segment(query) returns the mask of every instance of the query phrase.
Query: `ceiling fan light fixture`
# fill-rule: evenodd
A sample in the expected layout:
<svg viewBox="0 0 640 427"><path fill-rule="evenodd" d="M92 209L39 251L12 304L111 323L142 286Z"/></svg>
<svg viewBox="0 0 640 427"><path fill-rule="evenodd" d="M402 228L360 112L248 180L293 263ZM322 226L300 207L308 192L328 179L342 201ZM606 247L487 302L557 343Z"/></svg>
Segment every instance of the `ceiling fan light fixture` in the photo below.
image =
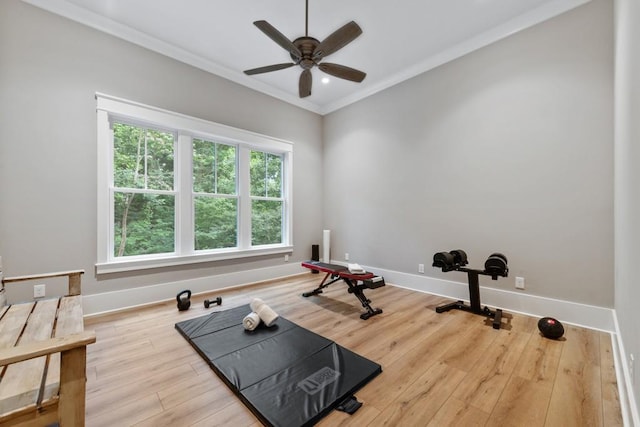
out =
<svg viewBox="0 0 640 427"><path fill-rule="evenodd" d="M314 38L308 36L308 0L307 0L305 11L305 36L291 41L265 20L254 21L254 25L289 53L294 63L276 64L243 71L248 75L270 72L298 65L303 69L299 82L299 96L303 98L311 95L311 68L317 66L321 71L339 78L359 83L365 78L366 73L352 68L337 64L319 63L325 58L350 43L362 33L361 28L352 20L332 33L321 42ZM328 77L323 77L322 83L327 85L330 81Z"/></svg>

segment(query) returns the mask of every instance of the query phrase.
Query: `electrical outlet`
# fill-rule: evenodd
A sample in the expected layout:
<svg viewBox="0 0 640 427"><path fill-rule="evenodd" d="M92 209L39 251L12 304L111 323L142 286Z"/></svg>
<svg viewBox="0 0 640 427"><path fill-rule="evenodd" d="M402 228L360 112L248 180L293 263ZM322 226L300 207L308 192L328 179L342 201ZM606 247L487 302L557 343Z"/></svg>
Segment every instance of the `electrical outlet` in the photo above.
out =
<svg viewBox="0 0 640 427"><path fill-rule="evenodd" d="M524 290L525 288L525 281L524 277L516 277L515 280L515 288L518 289Z"/></svg>
<svg viewBox="0 0 640 427"><path fill-rule="evenodd" d="M34 285L34 298L41 298L45 297L46 293L46 285L44 284L40 284L38 285Z"/></svg>
<svg viewBox="0 0 640 427"><path fill-rule="evenodd" d="M345 258L344 256L345 261L349 261L349 253L345 253Z"/></svg>
<svg viewBox="0 0 640 427"><path fill-rule="evenodd" d="M418 271L419 273L423 273L425 272L424 268L424 264L419 264L418 267Z"/></svg>
<svg viewBox="0 0 640 427"><path fill-rule="evenodd" d="M634 356L635 355L631 354L629 356L629 375L631 378L632 384L635 385L634 365Z"/></svg>
<svg viewBox="0 0 640 427"><path fill-rule="evenodd" d="M289 256L290 255L286 254L284 256L284 261L287 262L289 261Z"/></svg>

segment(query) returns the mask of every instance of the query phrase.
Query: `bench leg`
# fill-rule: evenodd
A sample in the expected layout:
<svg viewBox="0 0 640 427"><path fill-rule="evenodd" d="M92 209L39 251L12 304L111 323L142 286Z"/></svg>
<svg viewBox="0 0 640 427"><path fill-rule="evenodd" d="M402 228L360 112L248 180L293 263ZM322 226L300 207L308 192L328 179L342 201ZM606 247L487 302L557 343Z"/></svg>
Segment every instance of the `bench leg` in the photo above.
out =
<svg viewBox="0 0 640 427"><path fill-rule="evenodd" d="M339 277L334 277L332 273L326 273L325 277L317 288L311 291L303 293L302 295L303 297L307 297L315 295L317 295L323 292L322 290L340 279ZM328 282L326 282L330 276L332 280Z"/></svg>
<svg viewBox="0 0 640 427"><path fill-rule="evenodd" d="M373 316L377 315L382 313L382 309L378 308L372 308L370 304L372 302L364 295L363 288L367 287L363 285L357 285L357 281L355 282L348 278L343 277L344 282L348 285L348 293L351 293L355 295L366 310L366 312L361 314L360 317L361 319L366 320Z"/></svg>
<svg viewBox="0 0 640 427"><path fill-rule="evenodd" d="M81 427L85 425L85 404L86 382L86 348L85 346L61 352L60 387L59 409L60 427L66 427L77 426Z"/></svg>

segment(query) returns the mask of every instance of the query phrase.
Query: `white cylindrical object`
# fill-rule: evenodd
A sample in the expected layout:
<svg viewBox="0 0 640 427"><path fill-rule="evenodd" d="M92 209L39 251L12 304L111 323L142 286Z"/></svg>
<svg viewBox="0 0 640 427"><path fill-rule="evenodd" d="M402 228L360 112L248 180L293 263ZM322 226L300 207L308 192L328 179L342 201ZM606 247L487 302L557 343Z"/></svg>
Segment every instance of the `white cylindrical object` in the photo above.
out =
<svg viewBox="0 0 640 427"><path fill-rule="evenodd" d="M253 312L257 312L259 308L260 307L265 304L264 301L259 298L253 298L251 302L250 303L250 307Z"/></svg>
<svg viewBox="0 0 640 427"><path fill-rule="evenodd" d="M255 330L258 326L261 320L258 314L254 312L250 312L247 316L244 317L242 322L243 326L246 330L251 331Z"/></svg>
<svg viewBox="0 0 640 427"><path fill-rule="evenodd" d="M279 316L276 312L267 305L263 304L258 308L257 313L260 319L267 327L271 326L278 318Z"/></svg>
<svg viewBox="0 0 640 427"><path fill-rule="evenodd" d="M323 262L328 263L330 262L330 230L323 230Z"/></svg>

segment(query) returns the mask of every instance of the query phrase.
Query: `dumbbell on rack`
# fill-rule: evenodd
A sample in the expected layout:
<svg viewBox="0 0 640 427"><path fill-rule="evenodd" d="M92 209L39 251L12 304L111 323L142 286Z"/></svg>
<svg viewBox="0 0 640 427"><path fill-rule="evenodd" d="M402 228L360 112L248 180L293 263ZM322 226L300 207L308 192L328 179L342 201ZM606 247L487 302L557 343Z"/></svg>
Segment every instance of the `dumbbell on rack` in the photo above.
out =
<svg viewBox="0 0 640 427"><path fill-rule="evenodd" d="M439 252L433 255L433 267L441 268L443 272L456 271L466 272L468 277L470 304L466 305L463 301L459 301L443 305L436 308L436 312L440 313L456 309L467 311L476 314L493 318L493 329L500 329L502 313L501 309L492 310L487 307L482 307L480 302L479 281L479 275L486 275L491 276L492 280L496 280L500 277L508 277L508 272L507 259L505 255L498 253L491 254L485 262L484 270L469 269L465 267L468 263L467 256L465 252L461 250L455 250L448 252Z"/></svg>

